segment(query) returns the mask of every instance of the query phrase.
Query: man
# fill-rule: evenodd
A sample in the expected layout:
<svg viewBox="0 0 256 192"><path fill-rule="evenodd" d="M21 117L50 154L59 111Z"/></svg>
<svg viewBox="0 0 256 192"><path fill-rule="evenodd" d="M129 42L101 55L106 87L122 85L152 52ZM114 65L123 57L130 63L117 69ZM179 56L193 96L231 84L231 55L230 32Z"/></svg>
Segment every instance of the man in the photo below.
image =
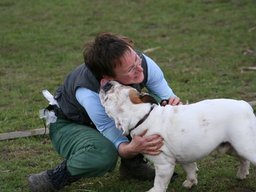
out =
<svg viewBox="0 0 256 192"><path fill-rule="evenodd" d="M153 60L141 53L135 51L133 43L129 38L122 36L109 33L101 33L91 42L86 45L84 51L84 60L85 64L80 65L67 76L63 85L58 88L55 97L57 104L48 106L48 111L53 111L57 117L57 120L50 123L49 134L53 145L57 152L65 159L61 164L54 168L40 173L30 175L28 179L31 191L54 191L62 189L65 186L83 177L88 177L103 176L104 174L113 170L119 156L121 157L120 174L121 179L125 179L154 180L154 170L143 159L142 154L158 155L163 142L162 138L158 135L144 136L144 133L131 139L124 136L115 126L114 121L107 116L99 98L100 82L111 80L116 80L123 84L132 86L139 90L146 87L149 92L160 98L166 104L177 105L181 103L179 98L175 95L165 80L162 72Z"/></svg>

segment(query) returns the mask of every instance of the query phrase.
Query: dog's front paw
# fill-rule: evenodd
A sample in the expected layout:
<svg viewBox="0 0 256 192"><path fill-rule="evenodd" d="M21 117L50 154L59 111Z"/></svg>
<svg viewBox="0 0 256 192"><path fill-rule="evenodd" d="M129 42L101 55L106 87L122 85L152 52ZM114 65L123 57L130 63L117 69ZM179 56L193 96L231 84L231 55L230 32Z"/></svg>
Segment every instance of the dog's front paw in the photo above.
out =
<svg viewBox="0 0 256 192"><path fill-rule="evenodd" d="M190 189L194 186L192 185L197 185L198 182L197 179L192 180L188 180L188 179L183 182L183 187L189 189Z"/></svg>

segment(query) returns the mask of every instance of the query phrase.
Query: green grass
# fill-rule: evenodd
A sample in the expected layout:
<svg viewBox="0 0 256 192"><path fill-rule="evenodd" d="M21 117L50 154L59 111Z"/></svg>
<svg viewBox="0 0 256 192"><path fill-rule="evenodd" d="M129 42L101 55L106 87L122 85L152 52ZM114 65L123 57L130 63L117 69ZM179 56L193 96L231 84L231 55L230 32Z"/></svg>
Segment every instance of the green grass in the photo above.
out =
<svg viewBox="0 0 256 192"><path fill-rule="evenodd" d="M143 50L156 47L160 48L148 54L160 65L176 94L184 101L193 102L208 98L216 98L223 97L241 99L248 101L256 100L256 76L255 71L241 71L241 67L256 66L256 2L252 0L161 0L157 1L151 0L108 0L104 1L60 0L49 1L41 0L34 1L30 0L17 1L11 0L1 0L0 5L0 21L1 25L0 38L0 133L38 128L44 126L38 117L38 111L47 105L40 91L46 88L53 92L71 69L83 62L82 49L85 42L92 39L98 32L109 31L126 35L134 39L138 49ZM26 178L29 173L38 172L53 166L61 160L53 150L48 137L42 137L24 138L0 142L0 191L28 191ZM252 166L250 177L244 181L236 181L235 176L237 161L229 157L215 158L219 155L212 155L199 162L199 185L191 191L256 191L256 169ZM118 178L118 169L104 178L85 179L69 187L64 191L143 191L151 187L151 183L143 182L121 182ZM180 186L186 176L178 165L177 169L180 174L179 180L169 186L169 191L185 191Z"/></svg>

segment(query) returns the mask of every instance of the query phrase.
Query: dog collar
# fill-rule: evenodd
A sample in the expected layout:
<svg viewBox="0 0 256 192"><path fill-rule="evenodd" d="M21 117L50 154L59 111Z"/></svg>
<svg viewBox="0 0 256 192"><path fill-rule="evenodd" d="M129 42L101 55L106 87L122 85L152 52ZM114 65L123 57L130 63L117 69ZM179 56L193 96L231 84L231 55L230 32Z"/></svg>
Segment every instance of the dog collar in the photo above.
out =
<svg viewBox="0 0 256 192"><path fill-rule="evenodd" d="M155 105L151 105L151 107L148 113L146 114L145 115L136 125L134 125L136 126L131 129L130 128L130 133L132 131L144 122L148 117L152 111Z"/></svg>

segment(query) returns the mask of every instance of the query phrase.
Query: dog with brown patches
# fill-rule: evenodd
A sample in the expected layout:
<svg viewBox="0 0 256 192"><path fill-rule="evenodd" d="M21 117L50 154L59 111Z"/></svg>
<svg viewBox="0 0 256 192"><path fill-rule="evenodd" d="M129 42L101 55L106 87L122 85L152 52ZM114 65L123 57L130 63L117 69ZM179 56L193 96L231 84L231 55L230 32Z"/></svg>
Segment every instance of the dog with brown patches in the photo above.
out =
<svg viewBox="0 0 256 192"><path fill-rule="evenodd" d="M103 86L100 92L100 99L102 104L105 108L107 114L114 119L117 128L122 130L125 135L130 134L132 136L140 134L147 129L147 135L156 134L161 135L164 140L164 144L159 155L153 156L145 155L154 165L156 173L154 183L154 187L149 190L151 192L164 192L166 191L175 167L176 162L181 164L187 175L186 179L183 183L184 188L190 188L198 183L196 161L208 155L216 149L233 154L239 157L240 165L236 175L240 179L245 179L249 172L250 162L256 166L256 118L251 107L247 102L230 99L214 99L204 100L193 104L173 106L169 105L163 106L158 105L149 95L142 95L135 89L129 86L122 85L115 81L110 81Z"/></svg>

